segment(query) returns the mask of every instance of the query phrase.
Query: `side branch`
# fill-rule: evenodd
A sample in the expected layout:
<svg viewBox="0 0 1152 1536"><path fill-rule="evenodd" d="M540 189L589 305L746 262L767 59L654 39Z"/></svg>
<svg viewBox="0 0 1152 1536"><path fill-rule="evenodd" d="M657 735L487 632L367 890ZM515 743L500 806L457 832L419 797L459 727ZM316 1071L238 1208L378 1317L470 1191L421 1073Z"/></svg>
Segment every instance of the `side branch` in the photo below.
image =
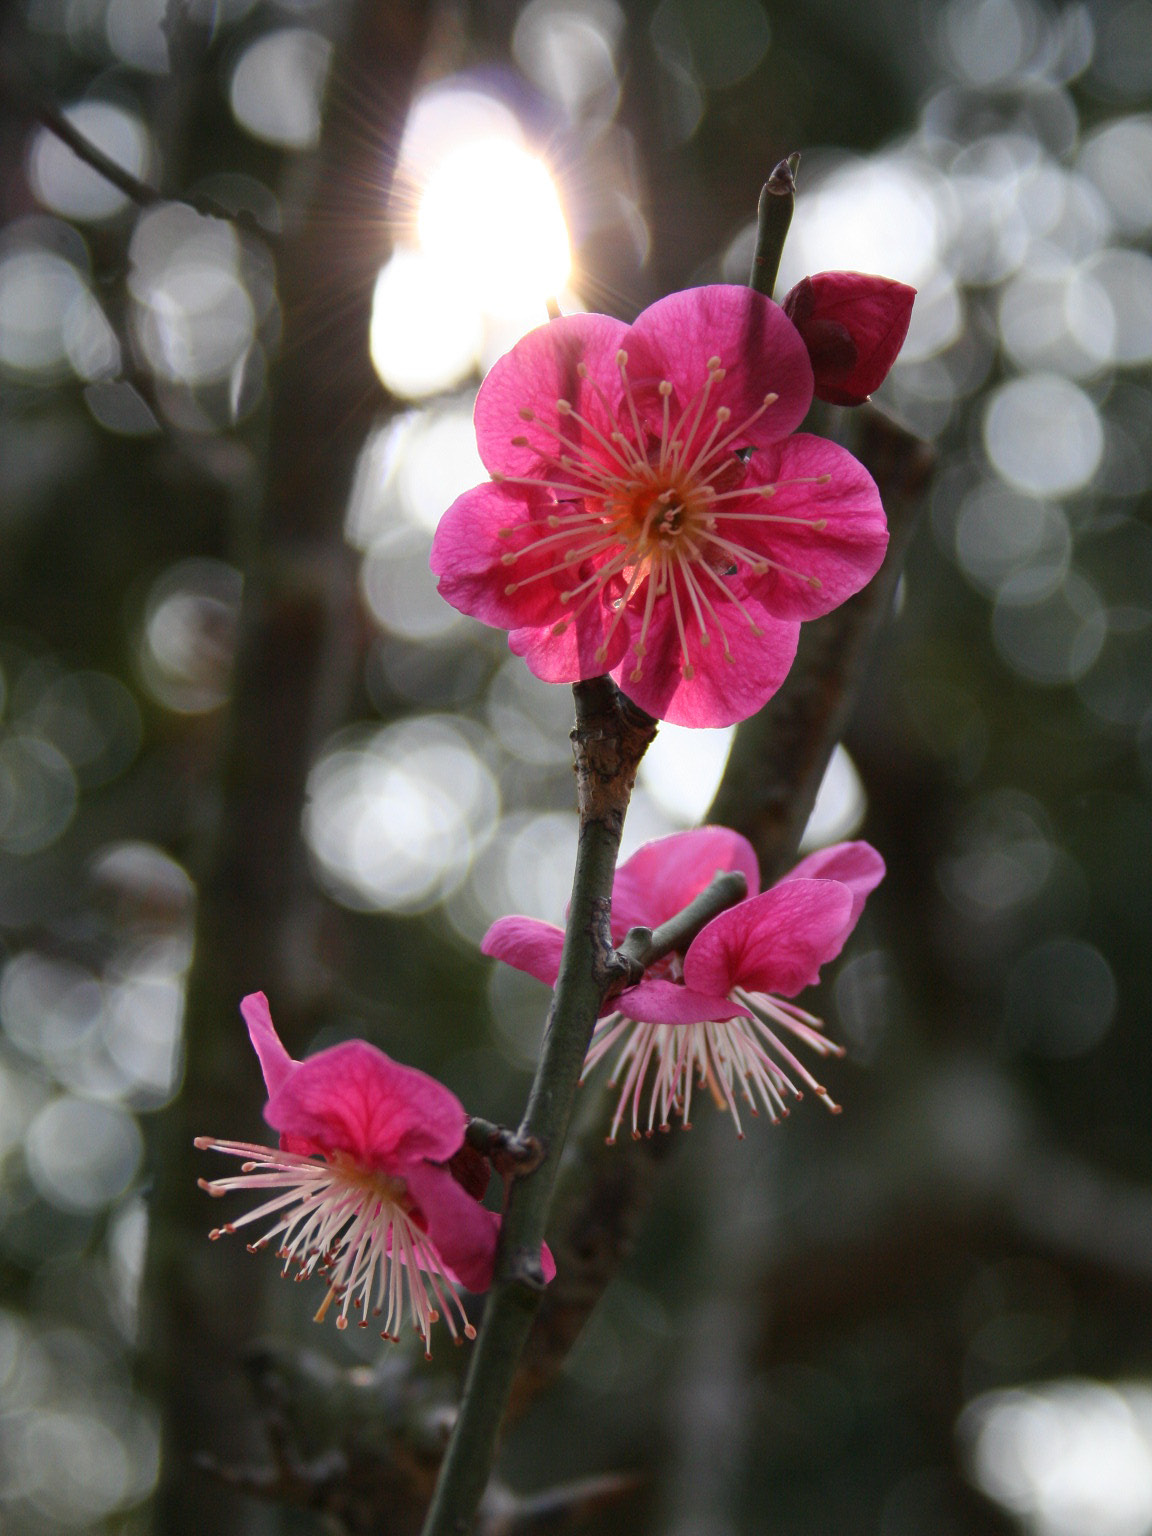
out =
<svg viewBox="0 0 1152 1536"><path fill-rule="evenodd" d="M723 871L717 873L707 887L685 908L654 930L637 926L629 931L615 953L628 967L627 975L609 987L609 996L639 982L645 970L673 951L684 951L696 936L715 916L739 902L747 895L747 879L741 871Z"/></svg>

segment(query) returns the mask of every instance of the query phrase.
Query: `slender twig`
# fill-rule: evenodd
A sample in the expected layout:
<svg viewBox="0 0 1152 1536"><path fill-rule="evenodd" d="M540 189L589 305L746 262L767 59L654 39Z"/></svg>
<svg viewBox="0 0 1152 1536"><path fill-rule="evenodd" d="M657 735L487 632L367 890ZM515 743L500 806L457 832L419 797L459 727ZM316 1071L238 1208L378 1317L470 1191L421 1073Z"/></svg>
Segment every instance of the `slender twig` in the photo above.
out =
<svg viewBox="0 0 1152 1536"><path fill-rule="evenodd" d="M37 121L70 149L77 158L124 194L139 207L146 208L167 201L179 201L205 216L229 221L269 242L274 241L277 236L247 210L231 210L209 195L201 193L181 193L172 197L127 170L78 129L59 107L45 95L25 83L17 83L8 70L0 73L0 93L26 115Z"/></svg>
<svg viewBox="0 0 1152 1536"><path fill-rule="evenodd" d="M784 245L794 211L796 187L795 177L800 157L795 153L777 164L761 191L758 206L757 237L748 286L771 298L775 287Z"/></svg>
<svg viewBox="0 0 1152 1536"><path fill-rule="evenodd" d="M608 678L574 684L577 719L574 733L580 826L571 903L560 967L539 1062L518 1137L537 1140L545 1153L539 1167L509 1185L495 1276L465 1384L459 1415L424 1528L424 1536L458 1536L469 1528L487 1483L515 1373L544 1289L540 1251L578 1082L592 1031L607 989L626 972L611 945L609 922L612 883L623 823L638 763L655 733L655 723L620 696Z"/></svg>

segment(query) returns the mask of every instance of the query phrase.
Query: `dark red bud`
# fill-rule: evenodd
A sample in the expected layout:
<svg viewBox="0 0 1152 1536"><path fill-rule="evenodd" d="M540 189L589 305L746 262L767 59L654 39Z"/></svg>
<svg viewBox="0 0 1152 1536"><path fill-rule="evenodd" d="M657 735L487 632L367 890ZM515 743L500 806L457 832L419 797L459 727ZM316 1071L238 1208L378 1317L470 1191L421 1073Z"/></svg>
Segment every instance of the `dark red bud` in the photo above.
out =
<svg viewBox="0 0 1152 1536"><path fill-rule="evenodd" d="M782 306L805 341L813 365L815 397L834 404L855 406L863 403L887 375L906 337L916 290L892 279L851 272L824 272L805 278L786 295Z"/></svg>

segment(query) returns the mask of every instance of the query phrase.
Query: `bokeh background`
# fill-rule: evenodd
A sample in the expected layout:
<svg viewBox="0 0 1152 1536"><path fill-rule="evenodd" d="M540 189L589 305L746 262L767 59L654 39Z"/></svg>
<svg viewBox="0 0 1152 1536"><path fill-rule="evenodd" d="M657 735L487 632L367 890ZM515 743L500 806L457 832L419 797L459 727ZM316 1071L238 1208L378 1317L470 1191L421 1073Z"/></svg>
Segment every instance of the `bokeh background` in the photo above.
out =
<svg viewBox="0 0 1152 1536"><path fill-rule="evenodd" d="M275 1261L205 1239L219 1212L196 1189L192 1134L258 1135L262 1089L234 1004L262 986L295 1054L355 1033L442 1077L476 1114L516 1122L539 1040L546 990L477 955L486 925L510 910L559 920L575 847L567 690L540 685L492 634L442 604L426 566L441 511L481 475L469 415L484 367L545 315L545 299L630 317L670 288L747 277L757 191L777 158L801 150L800 196L780 283L835 266L889 274L920 290L908 342L878 401L937 448L937 471L891 618L805 838L808 848L863 830L890 866L848 951L809 1002L850 1051L825 1077L846 1113L834 1120L815 1105L738 1143L723 1116L702 1117L655 1170L636 1245L559 1372L510 1430L500 1472L519 1495L614 1471L637 1481L586 1517L586 1529L790 1536L1142 1536L1152 1530L1152 530L1152 4L1147 0L878 0L463 0L426 6L326 0L19 0L0 21L0 594L0 1533L318 1531L306 1468L429 1456L462 1362L446 1344L434 1361L308 1321L318 1297L279 1282ZM624 850L703 817L722 774L731 733L664 729L643 767ZM79 161L42 122L54 110L166 199L142 207ZM366 1529L407 1530L376 1482ZM597 1079L583 1090L588 1114L608 1107ZM265 1470L288 1503L253 1496Z"/></svg>

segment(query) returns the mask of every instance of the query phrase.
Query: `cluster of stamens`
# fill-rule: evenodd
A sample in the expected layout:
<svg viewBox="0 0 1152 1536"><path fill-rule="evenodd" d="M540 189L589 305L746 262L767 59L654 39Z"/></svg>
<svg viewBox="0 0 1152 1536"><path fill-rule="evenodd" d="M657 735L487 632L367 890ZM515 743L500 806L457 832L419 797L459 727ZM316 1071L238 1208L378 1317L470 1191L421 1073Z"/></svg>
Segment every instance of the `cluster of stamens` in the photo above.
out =
<svg viewBox="0 0 1152 1536"><path fill-rule="evenodd" d="M254 1144L200 1137L194 1143L200 1150L214 1150L245 1159L240 1175L197 1183L215 1198L237 1190L260 1190L273 1196L252 1211L209 1232L212 1241L269 1216L279 1218L248 1249L255 1253L275 1243L287 1277L295 1267L298 1282L318 1273L329 1286L314 1320L320 1323L337 1303L336 1328L345 1329L353 1319L362 1328L370 1327L369 1318L381 1321L381 1338L397 1341L406 1310L428 1353L432 1325L443 1316L455 1341L476 1336L439 1254L415 1220L403 1181L360 1166L342 1153L327 1161Z"/></svg>
<svg viewBox="0 0 1152 1536"><path fill-rule="evenodd" d="M756 636L764 632L727 579L744 567L756 576L773 569L818 590L820 578L774 560L741 541L740 524L799 524L818 532L826 528L826 519L778 515L755 507L785 484L828 484L829 474L761 484L742 483L747 473L738 451L748 442L748 431L779 399L770 391L747 419L733 426L729 406L710 406L712 391L727 374L718 356L708 359L706 380L672 422L673 385L666 379L657 385L663 414L658 437L642 420L629 378L626 351L615 356L623 393L620 410L628 428L603 432L565 398L556 400L556 414L578 432L571 436L524 406L518 415L548 441L515 435L512 446L534 450L542 473L522 476L493 475L498 482L541 488L554 496L557 510L528 523L500 529L500 537L511 541L526 527L534 537L500 557L509 574L505 595L537 582L573 577L558 596L573 612L552 627L556 636L608 589L611 614L595 657L606 662L611 638L634 598L643 608L630 679L639 681L657 599L670 600L678 635L683 677L695 676L688 649L690 632L705 649L718 634L726 660L735 660L718 606L729 603ZM600 401L608 420L622 419L583 361L575 370ZM520 578L512 573L525 556L548 550L549 563Z"/></svg>
<svg viewBox="0 0 1152 1536"><path fill-rule="evenodd" d="M623 1038L624 1042L607 1086L621 1089L607 1141L613 1144L630 1105L632 1138L669 1130L673 1114L689 1130L693 1087L707 1088L718 1108L731 1112L738 1137L743 1138L739 1101L754 1118L759 1114L757 1099L774 1125L790 1114L786 1099L801 1100L804 1094L786 1068L811 1089L834 1114L841 1109L771 1026L781 1027L823 1056L844 1054L843 1049L822 1034L822 1021L781 998L736 988L731 996L753 1015L719 1022L706 1021L683 1025L635 1021L616 1011L598 1022L584 1065L585 1075ZM652 1071L645 1125L641 1101Z"/></svg>

